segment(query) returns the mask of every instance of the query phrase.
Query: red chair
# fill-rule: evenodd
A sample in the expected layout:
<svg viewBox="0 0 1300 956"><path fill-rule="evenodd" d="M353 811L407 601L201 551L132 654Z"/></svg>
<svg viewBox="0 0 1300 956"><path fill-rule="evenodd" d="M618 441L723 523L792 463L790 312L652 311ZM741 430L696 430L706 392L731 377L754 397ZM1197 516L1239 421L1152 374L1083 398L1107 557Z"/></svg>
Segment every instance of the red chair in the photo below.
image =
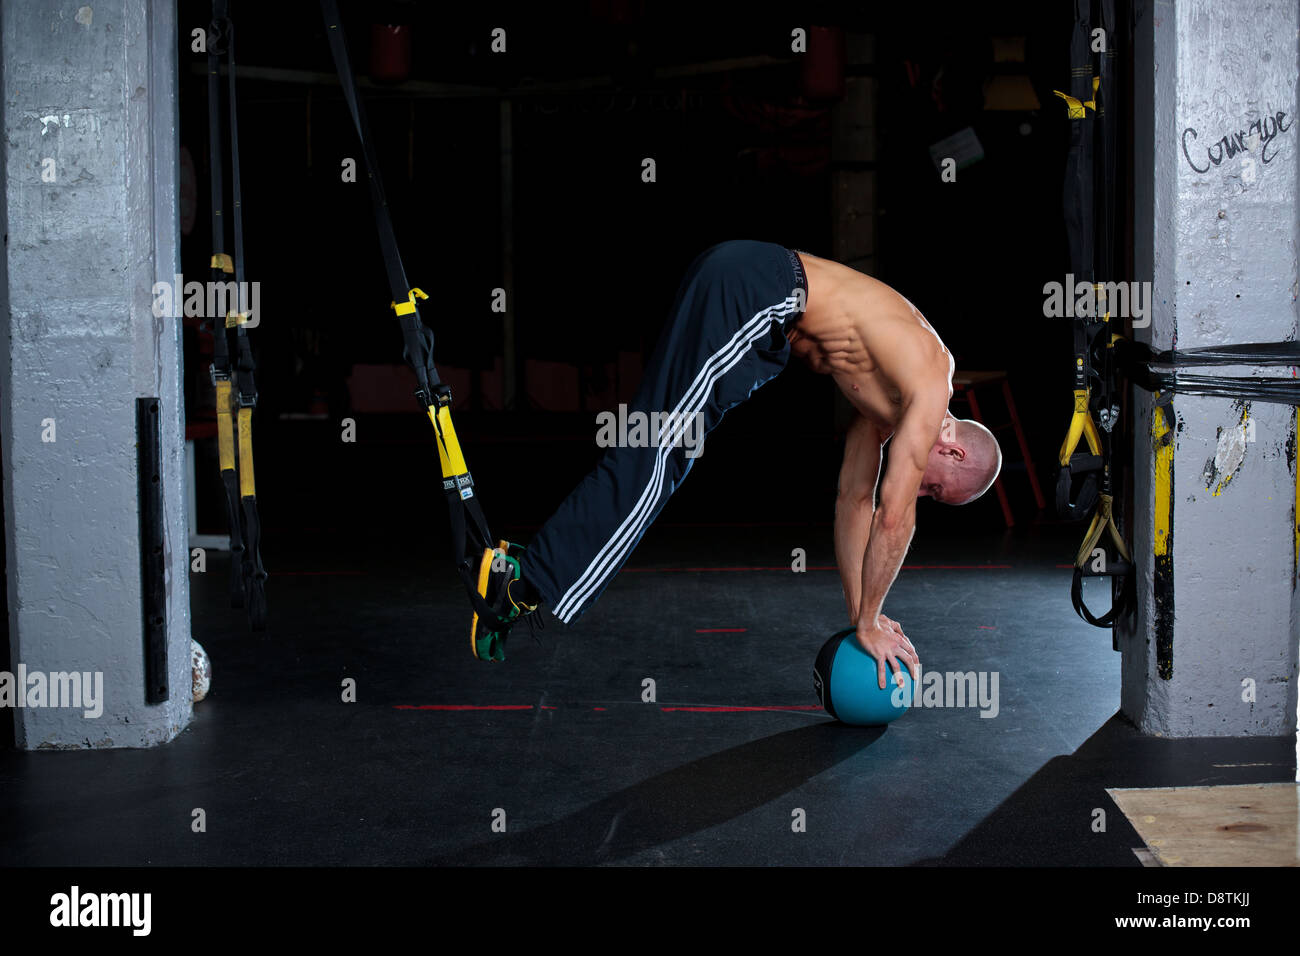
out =
<svg viewBox="0 0 1300 956"><path fill-rule="evenodd" d="M1021 426L1006 371L994 370L990 371L959 371L953 376L954 402L964 402L969 408L969 418L979 422L996 434L1009 428L1014 431L1020 450L1023 462L1038 509L1043 511L1046 506L1029 448ZM1002 397L1009 416L1009 421L991 425L984 420L976 393L978 389L991 386L1001 384ZM1007 528L1013 527L1015 522L1004 486L1001 474L994 484ZM1004 473L1005 469L1005 451L1004 447Z"/></svg>

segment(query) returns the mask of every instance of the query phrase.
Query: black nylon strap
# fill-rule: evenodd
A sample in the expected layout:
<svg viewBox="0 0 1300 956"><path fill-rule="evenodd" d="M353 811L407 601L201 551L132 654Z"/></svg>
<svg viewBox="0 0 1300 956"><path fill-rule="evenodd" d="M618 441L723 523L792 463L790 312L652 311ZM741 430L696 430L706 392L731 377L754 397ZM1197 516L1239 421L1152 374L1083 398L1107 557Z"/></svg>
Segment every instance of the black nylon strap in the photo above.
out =
<svg viewBox="0 0 1300 956"><path fill-rule="evenodd" d="M213 0L207 40L208 79L207 85L212 247L213 261L210 270L211 281L225 283L229 275L217 263L218 257L225 255L226 246L224 206L224 141L221 110L220 63L225 46L228 21L228 5L226 0ZM232 607L242 608L246 605L245 582L243 571L244 550L243 516L236 472L224 469L221 474L230 539L231 565L229 580L229 599ZM231 378L231 364L224 316L209 316L213 341L213 380ZM231 417L231 406L218 403L217 416Z"/></svg>
<svg viewBox="0 0 1300 956"><path fill-rule="evenodd" d="M1300 365L1300 341L1270 343L1246 343L1154 352L1144 343L1126 342L1121 347L1120 359L1126 367L1140 364L1170 366L1177 368L1233 364L1250 365Z"/></svg>
<svg viewBox="0 0 1300 956"><path fill-rule="evenodd" d="M220 103L220 87L219 78L221 53L224 47L228 7L227 0L213 0L212 15L207 38L208 82L207 86L209 155L211 190L211 207L210 211L213 257L225 254L226 245L225 234L223 169L224 163ZM229 376L231 366L223 316L219 317L210 317L214 342L213 370L219 376ZM225 282L227 274L214 262L211 268L211 279L215 282Z"/></svg>
<svg viewBox="0 0 1300 956"><path fill-rule="evenodd" d="M1112 584L1112 606L1109 611L1099 616L1093 614L1084 601L1082 593L1082 582L1084 577L1094 575L1085 575L1082 569L1075 567L1071 588L1071 598L1073 607L1083 620L1096 627L1110 627L1132 607L1131 591L1133 584L1133 574L1131 566L1125 564L1123 568L1112 574L1099 577L1121 578L1118 595L1114 593L1114 584Z"/></svg>
<svg viewBox="0 0 1300 956"><path fill-rule="evenodd" d="M401 258L362 99L359 94L347 49L343 26L335 0L320 0L328 39L343 93L363 151L371 194L373 211L392 299L395 303L406 303L410 295L410 288ZM398 316L404 338L404 357L415 372L422 394L421 401L426 409L432 403L437 387L441 384L433 359L434 338L431 331L422 323L418 307L407 314Z"/></svg>
<svg viewBox="0 0 1300 956"><path fill-rule="evenodd" d="M1300 366L1300 342L1247 343L1155 352L1142 343L1125 342L1120 349L1120 360L1130 380L1143 390L1257 401L1288 405L1300 405L1300 379L1281 377L1220 376L1182 373L1178 369L1221 365ZM1162 370L1151 366L1166 366Z"/></svg>
<svg viewBox="0 0 1300 956"><path fill-rule="evenodd" d="M1115 275L1116 255L1114 206L1117 193L1117 151L1119 135L1116 63L1124 38L1116 29L1115 0L1075 0L1070 49L1070 96L1085 107L1071 119L1065 183L1065 218L1072 271L1093 284ZM1078 403L1082 392L1088 389L1087 414L1097 426L1100 456L1064 450L1072 455L1057 475L1056 504L1059 515L1066 518L1087 517L1097 507L1112 507L1112 452L1120 423L1116 412L1121 394L1111 321L1089 321L1077 317L1073 332L1074 389ZM1070 595L1076 611L1088 623L1107 628L1129 605L1122 603L1132 590L1133 568L1124 561L1113 568L1110 576L1119 579L1119 596L1108 613L1099 617L1091 613L1082 599L1082 578L1089 575L1077 566ZM1109 39L1105 51L1094 61L1093 27L1100 27Z"/></svg>
<svg viewBox="0 0 1300 956"><path fill-rule="evenodd" d="M219 72L221 53L225 53L228 82L228 117L230 145L233 255L232 274L215 265L212 270L214 281L226 282L233 275L236 291L235 302L226 301L228 311L242 313L248 304L243 295L245 277L234 27L229 15L229 0L213 0L208 49L208 89L210 154L213 182L213 254L224 253L224 217L223 164ZM259 509L255 493L243 497L235 471L224 471L222 475L226 498L231 540L231 605L247 608L252 630L263 630L266 622L265 582L268 576L260 554L261 529ZM243 315L235 328L237 347L237 367L233 369L238 406L251 410L256 404L255 365ZM227 316L212 316L214 347L213 378L231 379ZM251 450L249 460L239 455L238 469L252 469ZM234 416L235 446L240 449L238 416ZM217 415L232 415L232 408L217 408Z"/></svg>
<svg viewBox="0 0 1300 956"><path fill-rule="evenodd" d="M235 31L233 23L227 18L225 26L231 154L232 228L234 255L234 277L241 296L245 281L241 183L240 172L235 59ZM235 329L238 350L237 369L237 386L241 405L250 407L256 405L257 395L254 376L255 366L246 327L242 321ZM241 298L235 308L242 312L246 304Z"/></svg>
<svg viewBox="0 0 1300 956"><path fill-rule="evenodd" d="M1098 474L1102 469L1102 457L1078 452L1071 459L1070 466L1057 469L1056 506L1059 517L1070 520L1084 520L1091 516L1098 502Z"/></svg>
<svg viewBox="0 0 1300 956"><path fill-rule="evenodd" d="M451 450L435 412L451 404L451 391L439 378L433 356L434 334L422 321L403 266L364 106L357 87L336 0L319 0L325 29L344 97L362 148L371 195L371 204L393 302L411 307L396 314L403 334L403 356L416 374L418 385L417 396L422 412L434 412L435 439L450 458ZM477 570L485 550L496 547L476 495L462 496L462 491L472 489L472 479L467 474L442 479L450 523L454 565L475 611L490 629L500 631L509 626L478 593Z"/></svg>
<svg viewBox="0 0 1300 956"><path fill-rule="evenodd" d="M1300 379L1275 377L1257 378L1191 375L1183 375L1150 372L1144 376L1134 376L1134 383L1149 391L1165 391L1173 393L1248 400L1295 406L1300 406Z"/></svg>

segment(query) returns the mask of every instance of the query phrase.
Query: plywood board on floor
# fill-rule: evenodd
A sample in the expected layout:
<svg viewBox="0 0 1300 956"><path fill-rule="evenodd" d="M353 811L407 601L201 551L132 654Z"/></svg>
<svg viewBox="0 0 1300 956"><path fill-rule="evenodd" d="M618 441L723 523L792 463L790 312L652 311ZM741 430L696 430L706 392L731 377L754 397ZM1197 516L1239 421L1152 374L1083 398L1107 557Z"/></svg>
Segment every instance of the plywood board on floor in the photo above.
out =
<svg viewBox="0 0 1300 956"><path fill-rule="evenodd" d="M1106 790L1144 841L1156 861L1163 866L1300 866L1297 819L1300 812L1300 785L1292 783L1248 785Z"/></svg>

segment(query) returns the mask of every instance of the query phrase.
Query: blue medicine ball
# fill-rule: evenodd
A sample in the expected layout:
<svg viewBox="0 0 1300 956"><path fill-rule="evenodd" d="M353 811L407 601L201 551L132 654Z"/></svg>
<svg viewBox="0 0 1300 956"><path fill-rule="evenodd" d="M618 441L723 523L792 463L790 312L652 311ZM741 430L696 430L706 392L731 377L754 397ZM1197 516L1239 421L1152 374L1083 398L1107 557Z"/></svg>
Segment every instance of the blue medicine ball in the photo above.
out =
<svg viewBox="0 0 1300 956"><path fill-rule="evenodd" d="M833 635L820 650L814 666L814 686L824 708L830 715L847 724L867 726L888 724L905 713L913 698L913 682L906 661L899 660L904 682L902 689L898 688L891 663L886 661L886 690L879 689L877 662L861 648L855 637L855 629L850 628Z"/></svg>

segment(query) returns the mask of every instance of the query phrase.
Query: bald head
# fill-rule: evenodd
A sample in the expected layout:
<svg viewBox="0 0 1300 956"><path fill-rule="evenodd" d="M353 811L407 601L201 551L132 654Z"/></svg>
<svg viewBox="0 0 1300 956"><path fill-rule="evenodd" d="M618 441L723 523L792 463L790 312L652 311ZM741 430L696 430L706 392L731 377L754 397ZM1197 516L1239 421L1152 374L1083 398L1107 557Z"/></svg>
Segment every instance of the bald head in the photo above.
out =
<svg viewBox="0 0 1300 956"><path fill-rule="evenodd" d="M968 503L978 498L991 486L998 476L1002 462L1001 451L996 439L986 427L976 421L947 417L931 452L927 468L921 484L920 494L928 494L943 503L957 505Z"/></svg>
<svg viewBox="0 0 1300 956"><path fill-rule="evenodd" d="M955 441L966 453L960 465L969 483L966 487L967 495L954 504L965 504L978 498L990 488L1000 473L1002 456L998 442L988 428L974 420L956 420Z"/></svg>

